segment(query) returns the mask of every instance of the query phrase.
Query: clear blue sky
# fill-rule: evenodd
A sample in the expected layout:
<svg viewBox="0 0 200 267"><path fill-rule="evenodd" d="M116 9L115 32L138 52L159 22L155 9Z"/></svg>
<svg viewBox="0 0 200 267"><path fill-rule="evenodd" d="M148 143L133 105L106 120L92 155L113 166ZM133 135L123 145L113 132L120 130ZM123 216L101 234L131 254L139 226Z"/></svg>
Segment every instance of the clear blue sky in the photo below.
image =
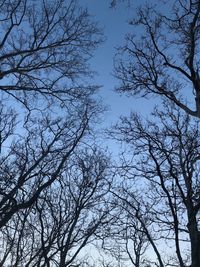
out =
<svg viewBox="0 0 200 267"><path fill-rule="evenodd" d="M124 96L120 96L113 90L119 82L112 76L113 68L113 57L116 52L116 48L123 44L125 34L129 32L133 31L133 26L128 25L128 19L134 16L135 8L138 4L138 3L142 4L142 0L134 1L134 7L131 9L126 8L125 4L120 4L114 9L109 8L109 0L82 0L81 3L86 5L88 9L90 14L94 16L94 20L98 21L100 26L104 28L104 32L106 39L105 43L101 45L95 53L94 57L91 61L92 68L98 73L95 80L96 83L102 85L100 93L103 99L104 103L110 107L110 111L107 113L107 117L105 123L107 126L116 122L120 115L124 115L129 114L131 110L139 112L148 114L152 107L152 100L146 100L139 98L138 99L131 97Z"/></svg>

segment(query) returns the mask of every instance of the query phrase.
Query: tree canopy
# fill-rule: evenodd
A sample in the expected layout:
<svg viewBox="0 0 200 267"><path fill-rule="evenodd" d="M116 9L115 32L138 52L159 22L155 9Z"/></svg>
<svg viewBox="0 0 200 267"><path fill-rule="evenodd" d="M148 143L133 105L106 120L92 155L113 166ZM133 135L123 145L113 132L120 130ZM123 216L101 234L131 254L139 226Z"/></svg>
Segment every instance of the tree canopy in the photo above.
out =
<svg viewBox="0 0 200 267"><path fill-rule="evenodd" d="M132 31L126 35L125 44L117 49L114 61L114 74L119 83L116 91L134 97L158 97L158 104L150 114L132 112L126 116L121 116L115 125L104 131L100 120L104 115L105 108L97 93L99 86L94 83L94 73L90 66L90 60L95 53L95 49L105 40L102 31L79 0L34 1L30 0L5 0L0 2L0 165L0 266L11 267L76 267L108 267L112 266L121 267L131 266L136 267L200 267L200 261L200 127L200 76L199 71L200 1L192 0L166 1L142 3L133 17L129 21ZM112 151L106 147L108 137L117 141L121 149L117 159L112 156ZM118 8L118 2L128 4L129 9L137 7L134 1L109 1L112 7Z"/></svg>

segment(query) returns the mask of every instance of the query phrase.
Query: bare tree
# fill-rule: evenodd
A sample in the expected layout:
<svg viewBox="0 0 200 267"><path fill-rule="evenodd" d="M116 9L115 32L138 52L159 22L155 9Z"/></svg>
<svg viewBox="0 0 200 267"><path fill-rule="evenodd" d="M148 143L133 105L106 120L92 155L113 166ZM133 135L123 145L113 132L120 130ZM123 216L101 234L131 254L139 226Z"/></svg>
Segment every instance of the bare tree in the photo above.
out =
<svg viewBox="0 0 200 267"><path fill-rule="evenodd" d="M149 241L157 259L156 266L189 266L196 267L200 265L200 243L199 212L200 207L198 194L200 189L199 180L199 123L195 118L200 118L199 53L200 1L193 1L182 0L178 1L162 1L161 7L153 1L139 8L137 13L137 17L130 21L134 28L134 34L128 34L126 38L126 44L118 50L115 63L115 75L120 81L118 91L127 93L132 96L139 95L143 97L150 95L162 96L163 104L160 108L165 111L156 110L153 115L154 122L147 120L146 124L136 115L132 114L129 118L123 118L116 131L114 137L128 144L131 149L122 167L124 177L133 183L126 187L122 187L122 195L118 197L124 206L128 216L129 210L133 214L132 218L140 223Z"/></svg>
<svg viewBox="0 0 200 267"><path fill-rule="evenodd" d="M0 227L4 226L9 221L12 216L20 210L29 208L36 202L40 194L44 190L59 178L61 172L66 166L67 162L72 154L76 151L78 145L86 134L90 127L89 122L92 117L96 115L96 107L90 107L90 111L88 107L82 114L82 110L77 110L77 114L69 115L64 119L62 118L50 119L50 117L34 118L25 125L22 133L21 134L17 132L17 135L7 149L5 149L0 158L1 164L1 169L0 174L1 178L0 189ZM7 134L7 127L8 129L8 133L12 133L15 122L14 117L9 118L9 124L4 126L3 136ZM7 123L6 118L4 123Z"/></svg>
<svg viewBox="0 0 200 267"><path fill-rule="evenodd" d="M137 115L132 114L130 118L123 118L121 123L117 127L113 136L118 139L127 143L130 147L130 153L133 155L133 159L128 158L122 165L122 173L126 181L127 186L122 187L118 194L118 198L127 213L132 219L138 221L155 254L157 266L179 266L183 267L188 266L197 267L200 263L199 253L200 249L200 203L199 194L200 190L199 169L199 149L200 145L199 134L199 121L191 118L188 114L184 115L178 108L172 107L167 101L164 112L156 110L154 114L155 118L155 122L147 121L145 125ZM152 257L151 262L155 261Z"/></svg>
<svg viewBox="0 0 200 267"><path fill-rule="evenodd" d="M104 239L103 246L103 250L109 254L113 260L112 265L127 266L131 265L135 267L139 267L146 266L146 258L143 258L147 251L149 245L149 241L147 237L141 220L139 215L141 211L139 205L133 205L135 209L132 209L131 206L132 201L129 202L128 192L130 192L126 189L131 187L132 192L133 183L129 183L129 186L125 181L121 182L122 178L121 180L118 176L117 180L119 180L116 186L111 188L111 192L113 196L111 205L115 207L113 215L115 219L110 226L109 232ZM146 228L148 224L146 220ZM123 175L123 171L121 174Z"/></svg>
<svg viewBox="0 0 200 267"><path fill-rule="evenodd" d="M121 82L118 88L119 92L125 92L131 95L139 95L143 96L152 95L158 95L168 99L189 114L196 117L200 117L200 100L199 47L200 7L200 2L195 0L182 0L178 1L162 1L162 9L153 1L147 5L142 6L138 11L138 16L129 23L134 26L134 34L128 34L126 38L126 43L119 51L119 57L116 58L115 67L115 72L116 76Z"/></svg>
<svg viewBox="0 0 200 267"><path fill-rule="evenodd" d="M108 164L107 158L95 149L92 151L85 150L80 151L69 160L67 165L60 174L56 182L42 192L32 207L18 212L1 231L1 245L3 249L1 253L1 266L46 266L79 266L83 260L79 257L80 252L90 243L95 239L97 240L101 233L107 226L110 219L110 208L108 203L110 183L107 170Z"/></svg>
<svg viewBox="0 0 200 267"><path fill-rule="evenodd" d="M37 267L62 266L87 266L88 262L80 253L106 226L109 220L109 207L105 202L109 190L110 182L107 176L107 168L108 160L95 149L88 149L91 145L88 137L93 131L92 127L98 120L102 107L100 103L94 98L97 86L89 83L93 74L89 67L88 61L97 45L102 42L102 34L96 23L92 22L86 10L80 7L80 1L74 0L67 1L59 0L54 1L48 0L41 1L23 0L6 0L0 2L0 65L0 159L0 266L33 266Z"/></svg>
<svg viewBox="0 0 200 267"><path fill-rule="evenodd" d="M41 193L59 178L61 172L65 168L68 161L85 137L87 133L91 132L90 124L96 120L101 109L93 97L96 86L91 85L87 82L86 77L92 75L87 63L92 54L93 49L101 42L102 35L95 23L91 22L87 11L79 7L79 2L75 0L67 1L58 0L54 1L47 0L43 1L21 0L16 1L6 0L0 3L1 34L0 39L0 60L1 64L0 75L1 80L0 89L1 96L0 119L0 145L1 149L0 160L0 228L6 225L13 216L20 211L31 208L38 199ZM19 108L19 103L23 104L25 110ZM23 114L28 110L28 117Z"/></svg>
<svg viewBox="0 0 200 267"><path fill-rule="evenodd" d="M64 1L60 0L52 1L47 0L43 1L21 0L5 0L0 5L1 9L0 18L1 22L0 53L0 61L1 65L0 74L1 81L0 90L3 95L8 95L24 104L29 109L45 107L55 102L62 106L69 105L70 101L82 99L88 96L94 91L96 87L87 85L86 80L81 83L81 78L91 75L87 62L91 56L94 49L102 40L102 35L95 23L91 23L87 10L81 9L77 0Z"/></svg>
<svg viewBox="0 0 200 267"><path fill-rule="evenodd" d="M92 22L86 9L80 7L80 1L76 0L65 1L61 0L52 1L48 0L41 1L23 0L6 0L0 2L0 95L0 215L0 266L87 266L88 262L78 254L98 236L109 220L109 207L106 201L110 184L108 180L107 169L108 160L96 150L90 148L89 134L93 133L92 125L98 121L99 115L103 110L101 105L94 97L97 86L90 83L90 79L93 75L88 62L98 44L102 42L102 34L96 23Z"/></svg>

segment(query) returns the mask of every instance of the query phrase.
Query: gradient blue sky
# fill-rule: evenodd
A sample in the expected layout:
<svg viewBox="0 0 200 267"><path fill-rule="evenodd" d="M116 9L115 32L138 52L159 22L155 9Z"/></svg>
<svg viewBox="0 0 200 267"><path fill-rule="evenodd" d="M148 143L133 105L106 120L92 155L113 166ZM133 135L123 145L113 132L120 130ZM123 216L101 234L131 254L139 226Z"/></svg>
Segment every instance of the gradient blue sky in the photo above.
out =
<svg viewBox="0 0 200 267"><path fill-rule="evenodd" d="M104 33L107 40L96 50L94 57L91 61L92 69L94 69L98 74L95 79L95 83L102 85L100 93L103 99L104 103L110 107L109 111L107 112L106 117L105 123L107 126L116 122L120 115L128 115L131 110L139 112L144 115L149 113L152 108L152 100L147 100L139 98L133 97L121 96L115 92L114 93L114 88L117 86L118 82L112 75L113 69L113 57L116 52L116 48L123 44L125 34L134 30L133 27L128 24L128 19L134 16L136 7L144 1L142 0L134 1L134 6L131 8L126 8L125 4L121 3L115 8L109 8L110 0L82 0L82 4L86 5L88 9L90 14L95 18L93 19L99 22L99 26L104 28Z"/></svg>

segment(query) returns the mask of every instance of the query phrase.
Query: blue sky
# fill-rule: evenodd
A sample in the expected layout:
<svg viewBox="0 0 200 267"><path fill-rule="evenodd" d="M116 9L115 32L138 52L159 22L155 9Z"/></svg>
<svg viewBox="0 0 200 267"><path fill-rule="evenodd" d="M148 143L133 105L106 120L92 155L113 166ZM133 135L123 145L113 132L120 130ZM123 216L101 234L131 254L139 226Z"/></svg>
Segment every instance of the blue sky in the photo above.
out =
<svg viewBox="0 0 200 267"><path fill-rule="evenodd" d="M142 1L134 1L134 8L126 8L125 4L120 4L114 9L109 8L109 0L82 0L81 3L86 5L88 9L90 14L95 18L93 19L99 22L99 26L104 28L104 33L107 40L95 51L95 55L91 61L92 70L93 68L98 74L95 78L95 83L102 85L100 92L100 96L101 95L105 104L110 107L106 115L105 123L107 126L116 122L120 115L128 115L131 110L139 112L144 115L149 113L152 108L152 100L146 100L139 98L128 97L124 95L122 97L113 90L117 86L118 82L112 75L113 69L113 57L116 52L116 48L123 44L125 34L129 32L133 31L133 26L128 25L128 19L134 16L136 6L142 3Z"/></svg>

